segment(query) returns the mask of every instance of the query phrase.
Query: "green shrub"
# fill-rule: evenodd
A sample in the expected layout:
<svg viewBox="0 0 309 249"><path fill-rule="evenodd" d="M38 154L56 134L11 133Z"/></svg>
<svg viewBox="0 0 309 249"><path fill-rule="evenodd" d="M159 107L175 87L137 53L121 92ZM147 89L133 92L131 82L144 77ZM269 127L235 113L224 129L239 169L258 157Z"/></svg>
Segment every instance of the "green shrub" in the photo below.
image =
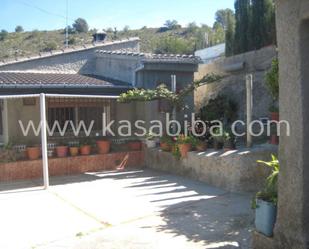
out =
<svg viewBox="0 0 309 249"><path fill-rule="evenodd" d="M279 97L279 66L278 59L273 59L271 66L271 69L267 72L266 77L266 85L274 101L277 101Z"/></svg>

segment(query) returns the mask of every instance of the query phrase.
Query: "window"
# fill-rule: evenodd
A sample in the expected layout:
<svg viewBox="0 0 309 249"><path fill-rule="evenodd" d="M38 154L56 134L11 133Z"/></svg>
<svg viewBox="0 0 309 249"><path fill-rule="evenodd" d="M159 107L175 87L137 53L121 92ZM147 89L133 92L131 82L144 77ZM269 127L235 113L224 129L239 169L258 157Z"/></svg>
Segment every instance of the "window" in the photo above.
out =
<svg viewBox="0 0 309 249"><path fill-rule="evenodd" d="M92 121L93 123L92 131L98 131L102 130L102 115L104 112L108 123L110 119L110 100L96 99L89 99L63 98L49 98L48 101L48 124L51 129L56 121L60 122L59 123L62 129L67 121L72 121L76 128L81 120L84 122L87 129L89 128ZM67 131L72 131L71 125L67 125ZM55 132L59 132L59 130L55 130Z"/></svg>

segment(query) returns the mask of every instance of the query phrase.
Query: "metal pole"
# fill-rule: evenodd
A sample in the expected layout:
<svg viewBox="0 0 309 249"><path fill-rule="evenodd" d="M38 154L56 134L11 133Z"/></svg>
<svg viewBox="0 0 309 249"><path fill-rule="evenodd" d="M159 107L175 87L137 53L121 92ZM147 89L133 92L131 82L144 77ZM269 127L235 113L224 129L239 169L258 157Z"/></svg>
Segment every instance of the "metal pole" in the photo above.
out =
<svg viewBox="0 0 309 249"><path fill-rule="evenodd" d="M66 25L65 40L66 48L68 48L68 0L66 0Z"/></svg>
<svg viewBox="0 0 309 249"><path fill-rule="evenodd" d="M174 93L176 93L176 75L171 75L171 91ZM173 106L172 115L172 120L176 120L176 106ZM174 122L172 126L173 134L177 133L176 132L176 125Z"/></svg>
<svg viewBox="0 0 309 249"><path fill-rule="evenodd" d="M246 111L247 123L246 128L247 126L247 133L246 131L247 137L247 147L251 147L252 145L252 135L251 135L249 127L251 122L252 122L252 109L253 105L252 90L253 86L252 81L252 74L248 74L247 76L246 74L246 104L247 106Z"/></svg>
<svg viewBox="0 0 309 249"><path fill-rule="evenodd" d="M45 94L41 93L40 96L40 108L41 128L41 137L42 155L43 173L44 183L44 187L46 190L49 186L49 179L48 164L47 145L47 141L46 122L46 109Z"/></svg>

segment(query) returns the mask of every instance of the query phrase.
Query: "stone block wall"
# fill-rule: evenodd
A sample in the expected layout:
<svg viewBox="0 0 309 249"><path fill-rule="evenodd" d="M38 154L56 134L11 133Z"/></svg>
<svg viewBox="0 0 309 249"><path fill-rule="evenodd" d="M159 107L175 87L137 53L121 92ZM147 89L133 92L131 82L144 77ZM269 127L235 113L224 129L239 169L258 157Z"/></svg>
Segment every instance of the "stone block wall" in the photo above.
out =
<svg viewBox="0 0 309 249"><path fill-rule="evenodd" d="M254 192L261 189L265 180L269 173L269 169L262 165L260 165L255 161L260 160L265 160L269 162L271 153L277 153L277 146L264 145L262 146L257 146L250 149L245 148L233 151L226 152L210 150L201 153L195 152L189 152L187 158L181 159L177 159L169 152L164 152L159 149L147 149L145 153L145 161L146 167L167 172L190 177L197 180L204 182L210 185L222 188L232 192Z"/></svg>
<svg viewBox="0 0 309 249"><path fill-rule="evenodd" d="M224 94L230 96L238 105L238 113L239 119L244 119L246 107L246 97L245 76L250 73L253 74L253 115L255 119L268 116L269 110L268 112L269 107L272 103L272 99L265 85L265 74L270 69L272 60L278 55L275 47L269 46L256 51L253 51L225 58L221 58L209 64L200 64L198 71L195 75L195 80L200 79L208 73L215 73L227 76L222 81L202 86L197 89L194 94L195 111L198 112L200 108L206 105L210 99L214 98L219 94Z"/></svg>

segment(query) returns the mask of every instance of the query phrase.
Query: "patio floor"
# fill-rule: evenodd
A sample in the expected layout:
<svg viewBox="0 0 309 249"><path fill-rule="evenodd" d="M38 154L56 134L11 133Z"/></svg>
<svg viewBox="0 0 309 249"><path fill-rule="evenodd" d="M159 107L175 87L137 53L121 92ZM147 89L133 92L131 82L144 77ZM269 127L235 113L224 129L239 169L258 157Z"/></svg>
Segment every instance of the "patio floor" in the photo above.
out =
<svg viewBox="0 0 309 249"><path fill-rule="evenodd" d="M143 249L156 248L250 248L250 233L253 221L253 213L250 207L251 194L233 194L220 189L211 187L199 182L176 176L150 170L131 170L120 172L113 171L105 172L89 173L75 176L53 177L50 180L52 186L46 191L40 187L42 181L20 181L8 183L0 183L0 248L73 248L77 249L122 248L138 248Z"/></svg>

